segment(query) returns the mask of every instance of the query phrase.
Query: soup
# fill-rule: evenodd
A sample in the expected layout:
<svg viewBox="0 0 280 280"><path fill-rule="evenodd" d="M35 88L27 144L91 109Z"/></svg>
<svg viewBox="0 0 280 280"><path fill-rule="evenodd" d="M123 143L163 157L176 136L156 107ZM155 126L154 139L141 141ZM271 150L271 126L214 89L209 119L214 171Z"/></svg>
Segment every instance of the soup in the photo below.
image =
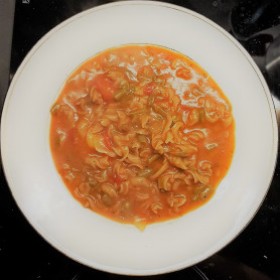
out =
<svg viewBox="0 0 280 280"><path fill-rule="evenodd" d="M182 54L163 47L151 45L129 45L106 50L91 58L78 67L69 77L51 109L50 144L55 165L63 181L71 193L81 204L97 213L119 222L132 224L143 230L149 224L177 218L206 203L213 195L217 187L229 169L234 150L234 121L230 102L208 73L192 60Z"/></svg>

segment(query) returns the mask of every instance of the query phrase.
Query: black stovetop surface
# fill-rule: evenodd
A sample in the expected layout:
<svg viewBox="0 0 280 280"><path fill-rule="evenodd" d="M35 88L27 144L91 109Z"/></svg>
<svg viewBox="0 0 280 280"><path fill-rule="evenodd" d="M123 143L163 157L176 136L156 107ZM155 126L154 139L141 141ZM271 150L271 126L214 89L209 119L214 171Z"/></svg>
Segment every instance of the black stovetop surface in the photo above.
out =
<svg viewBox="0 0 280 280"><path fill-rule="evenodd" d="M207 279L220 280L229 279L236 280L280 279L280 165L278 160L275 174L269 191L261 207L252 221L238 237L222 250L208 259L192 267L173 273L148 277L152 279ZM98 271L79 264L63 255L48 244L29 224L18 208L11 194L1 169L0 202L0 279L50 279L81 280L98 278L109 279L118 279L126 277ZM277 112L279 112L280 80L280 0L184 0L164 1L188 8L206 16L221 26L231 34L244 46L260 68L268 84L273 96ZM8 65L2 63L0 71L0 99L3 100L6 93L6 87L26 54L41 37L60 22L79 12L97 5L108 3L114 1L82 0L20 0L16 1L6 0L0 1L0 25L10 22L11 18L5 14L4 8L14 16L13 29L2 25L0 44L12 37L12 44L9 51L12 60L6 59ZM6 51L10 44L6 44ZM9 58L8 52L4 53ZM6 76L7 80L3 82Z"/></svg>

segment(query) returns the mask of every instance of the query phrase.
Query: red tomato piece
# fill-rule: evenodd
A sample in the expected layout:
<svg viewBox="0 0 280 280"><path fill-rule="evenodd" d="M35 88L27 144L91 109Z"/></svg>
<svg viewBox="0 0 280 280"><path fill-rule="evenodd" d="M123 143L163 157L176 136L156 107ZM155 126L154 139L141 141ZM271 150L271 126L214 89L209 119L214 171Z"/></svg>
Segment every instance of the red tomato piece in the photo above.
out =
<svg viewBox="0 0 280 280"><path fill-rule="evenodd" d="M104 144L106 147L107 148L110 150L112 149L112 143L107 130L102 133Z"/></svg>
<svg viewBox="0 0 280 280"><path fill-rule="evenodd" d="M113 81L105 74L101 74L97 76L96 76L93 81L92 86L94 86L98 92L100 92L105 102L112 102L114 93L116 91L116 87Z"/></svg>
<svg viewBox="0 0 280 280"><path fill-rule="evenodd" d="M192 78L192 75L190 70L186 68L182 67L183 68L179 68L176 72L176 76L183 79L188 80Z"/></svg>
<svg viewBox="0 0 280 280"><path fill-rule="evenodd" d="M155 82L151 82L147 84L144 88L144 92L147 96L148 95L152 94L155 88L156 88L156 84Z"/></svg>

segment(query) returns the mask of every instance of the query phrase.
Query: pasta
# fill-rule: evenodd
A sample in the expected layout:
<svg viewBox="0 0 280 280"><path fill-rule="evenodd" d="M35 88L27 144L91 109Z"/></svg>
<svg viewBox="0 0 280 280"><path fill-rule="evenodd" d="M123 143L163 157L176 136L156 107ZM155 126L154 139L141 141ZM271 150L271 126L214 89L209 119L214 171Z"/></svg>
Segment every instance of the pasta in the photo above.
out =
<svg viewBox="0 0 280 280"><path fill-rule="evenodd" d="M65 184L74 197L83 205L97 213L119 222L133 224L142 229L149 224L176 218L206 203L213 195L218 185L228 171L234 150L234 121L230 102L210 76L192 60L177 52L156 45L129 45L110 49L100 53L82 64L67 80L60 94L51 109L50 144L55 165Z"/></svg>

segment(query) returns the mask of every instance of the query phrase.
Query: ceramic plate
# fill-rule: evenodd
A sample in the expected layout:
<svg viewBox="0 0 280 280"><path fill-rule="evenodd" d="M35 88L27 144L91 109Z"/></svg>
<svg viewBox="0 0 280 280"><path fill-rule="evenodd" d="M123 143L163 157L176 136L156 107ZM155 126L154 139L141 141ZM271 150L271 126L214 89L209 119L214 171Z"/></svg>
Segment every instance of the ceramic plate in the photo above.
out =
<svg viewBox="0 0 280 280"><path fill-rule="evenodd" d="M277 125L271 96L263 77L251 58L246 52L228 33L206 18L189 10L165 3L148 1L115 2L88 10L71 18L54 28L36 44L21 64L11 84L6 100L2 116L1 139L2 158L5 174L12 193L19 207L30 223L50 244L69 257L92 268L120 274L135 275L149 275L170 272L190 266L211 256L232 241L246 226L251 220L260 206L267 192L273 175L277 152ZM50 109L68 75L80 64L97 53L108 48L131 43L143 43L159 45L174 49L190 57L198 63L216 80L231 102L236 123L236 148L232 164L228 173L218 188L213 198L202 207L178 219L149 226L142 232L133 226L120 224L104 218L81 206L70 194L56 171L50 152L49 139Z"/></svg>

